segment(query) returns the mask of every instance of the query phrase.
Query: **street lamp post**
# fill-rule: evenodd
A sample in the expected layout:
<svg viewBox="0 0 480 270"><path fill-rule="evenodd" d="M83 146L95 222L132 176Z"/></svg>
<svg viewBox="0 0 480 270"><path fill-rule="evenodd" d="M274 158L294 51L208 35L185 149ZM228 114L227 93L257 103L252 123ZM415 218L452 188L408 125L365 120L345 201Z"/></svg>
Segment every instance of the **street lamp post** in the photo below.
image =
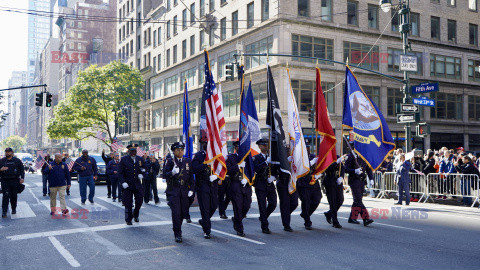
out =
<svg viewBox="0 0 480 270"><path fill-rule="evenodd" d="M403 43L403 54L406 55L410 49L408 42L408 36L410 29L410 15L409 0L399 0L398 11L400 18L400 24L399 31L401 35ZM403 82L404 86L403 90L404 94L403 103L406 104L412 104L412 97L410 88L409 75L408 71L404 71L404 80ZM405 147L407 152L412 149L412 144L411 123L405 123ZM380 0L379 4L381 8L385 13L390 12L392 5L391 0Z"/></svg>

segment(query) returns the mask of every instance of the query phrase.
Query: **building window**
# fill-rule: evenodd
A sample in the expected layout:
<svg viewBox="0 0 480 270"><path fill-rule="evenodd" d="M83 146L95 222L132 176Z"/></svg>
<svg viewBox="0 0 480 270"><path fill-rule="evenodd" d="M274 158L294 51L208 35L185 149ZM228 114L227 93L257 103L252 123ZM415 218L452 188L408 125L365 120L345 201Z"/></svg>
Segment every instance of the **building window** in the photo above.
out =
<svg viewBox="0 0 480 270"><path fill-rule="evenodd" d="M472 95L468 96L468 114L469 120L471 120L480 121L480 96L470 96Z"/></svg>
<svg viewBox="0 0 480 270"><path fill-rule="evenodd" d="M388 88L387 91L387 115L390 116L396 116L396 104L400 104L403 103L403 98L404 96L402 92L399 88Z"/></svg>
<svg viewBox="0 0 480 270"><path fill-rule="evenodd" d="M441 77L446 78L461 79L461 58L453 57L449 57L438 55L431 54L430 59L430 68L432 77Z"/></svg>
<svg viewBox="0 0 480 270"><path fill-rule="evenodd" d="M232 36L236 35L238 32L238 11L236 11L232 13Z"/></svg>
<svg viewBox="0 0 480 270"><path fill-rule="evenodd" d="M411 29L410 34L413 36L420 36L419 29L420 31L420 15L417 13L411 13L410 16Z"/></svg>
<svg viewBox="0 0 480 270"><path fill-rule="evenodd" d="M292 88L299 111L306 112L312 108L314 100L315 85L315 81L308 81L292 80ZM335 91L331 91L324 94L327 104L327 108L330 113L334 113L335 109ZM322 88L324 91L334 87L334 83L326 82L322 82Z"/></svg>
<svg viewBox="0 0 480 270"><path fill-rule="evenodd" d="M469 10L473 11L477 11L477 0L469 0L468 3L469 1L468 5L469 3Z"/></svg>
<svg viewBox="0 0 480 270"><path fill-rule="evenodd" d="M480 82L480 60L468 60L468 76L469 81L471 81Z"/></svg>
<svg viewBox="0 0 480 270"><path fill-rule="evenodd" d="M297 6L298 8L298 16L309 17L309 0L298 0Z"/></svg>
<svg viewBox="0 0 480 270"><path fill-rule="evenodd" d="M185 29L187 28L187 11L185 8L182 13L182 28Z"/></svg>
<svg viewBox="0 0 480 270"><path fill-rule="evenodd" d="M154 57L153 58L153 70L155 73L156 70L156 66L157 62L156 59L158 58Z"/></svg>
<svg viewBox="0 0 480 270"><path fill-rule="evenodd" d="M448 20L448 41L451 42L456 43L457 39L457 22L454 20Z"/></svg>
<svg viewBox="0 0 480 270"><path fill-rule="evenodd" d="M174 45L173 48L173 53L172 58L173 64L176 64L177 62L177 45Z"/></svg>
<svg viewBox="0 0 480 270"><path fill-rule="evenodd" d="M463 104L462 100L464 95L449 94L443 93L430 93L430 97L436 99L436 105L434 108L430 108L430 117L436 119L445 119L462 120L462 108Z"/></svg>
<svg viewBox="0 0 480 270"><path fill-rule="evenodd" d="M164 87L165 85L164 94L166 96L170 94L174 94L173 93L177 92L177 75L175 75L166 79L165 80Z"/></svg>
<svg viewBox="0 0 480 270"><path fill-rule="evenodd" d="M261 5L261 11L262 9L261 18L262 22L269 19L269 0L262 0Z"/></svg>
<svg viewBox="0 0 480 270"><path fill-rule="evenodd" d="M155 29L153 32L154 39L152 40L154 41L153 44L154 42L153 46L156 47L157 45L157 37L156 39L157 35L157 31Z"/></svg>
<svg viewBox="0 0 480 270"><path fill-rule="evenodd" d="M190 55L196 54L195 53L195 35L192 35L190 38Z"/></svg>
<svg viewBox="0 0 480 270"><path fill-rule="evenodd" d="M334 54L333 40L329 39L320 38L305 36L296 35L292 35L292 54L295 55L313 57L322 58L326 59L333 60ZM313 63L316 61L312 59L298 58L293 58L294 61L310 62ZM320 62L323 64L331 64L326 62Z"/></svg>
<svg viewBox="0 0 480 270"><path fill-rule="evenodd" d="M222 18L224 19L221 19L220 24L220 31L221 29L220 36L220 40L222 41L226 39L226 18Z"/></svg>
<svg viewBox="0 0 480 270"><path fill-rule="evenodd" d="M175 17L174 15L173 22L173 34L174 36L178 34L177 27L178 20L176 15Z"/></svg>
<svg viewBox="0 0 480 270"><path fill-rule="evenodd" d="M160 53L157 57L157 69L158 71L161 70L161 55Z"/></svg>
<svg viewBox="0 0 480 270"><path fill-rule="evenodd" d="M205 15L205 0L200 0L200 17L206 16Z"/></svg>
<svg viewBox="0 0 480 270"><path fill-rule="evenodd" d="M469 44L471 45L478 46L478 25L473 24L469 24Z"/></svg>
<svg viewBox="0 0 480 270"><path fill-rule="evenodd" d="M235 51L233 52L222 55L218 57L218 69L217 76L220 78L222 78L226 76L225 71L226 71L225 66L230 63L234 62L234 56Z"/></svg>
<svg viewBox="0 0 480 270"><path fill-rule="evenodd" d="M354 43L345 41L344 44L344 59L345 63L348 57L350 63L358 65L362 67L374 70L379 70L379 50L378 46L373 46L365 44Z"/></svg>
<svg viewBox="0 0 480 270"><path fill-rule="evenodd" d="M392 19L391 24L391 28L392 32L399 32L399 28L400 22L398 12L396 10L392 10L391 13L391 17Z"/></svg>
<svg viewBox="0 0 480 270"><path fill-rule="evenodd" d="M186 58L187 56L187 40L183 40L182 43L182 60Z"/></svg>
<svg viewBox="0 0 480 270"><path fill-rule="evenodd" d="M387 53L388 51L388 71L393 72L403 73L404 72L400 70L400 55L404 55L403 50L399 49L388 48ZM418 52L413 52L417 58L417 72L411 72L411 74L418 75L423 75L423 54ZM412 55L412 52L408 53Z"/></svg>
<svg viewBox="0 0 480 270"><path fill-rule="evenodd" d="M164 108L164 127L172 126L177 125L178 121L177 122L178 116L178 108L177 104L173 104Z"/></svg>
<svg viewBox="0 0 480 270"><path fill-rule="evenodd" d="M254 24L254 2L251 2L251 3L247 5L247 28L251 28Z"/></svg>
<svg viewBox="0 0 480 270"><path fill-rule="evenodd" d="M231 117L238 116L240 113L240 89L236 89L236 90L225 92L222 93L223 97L224 107L224 111L225 117Z"/></svg>
<svg viewBox="0 0 480 270"><path fill-rule="evenodd" d="M197 118L196 100L190 100L189 103L189 107L191 124L195 123ZM183 125L183 112L184 108L183 107L183 102L180 107L181 107L179 112L180 116L180 125Z"/></svg>
<svg viewBox="0 0 480 270"><path fill-rule="evenodd" d="M157 42L159 46L162 42L161 33L161 28L159 27L157 32L158 34L157 33L158 37L157 35Z"/></svg>
<svg viewBox="0 0 480 270"><path fill-rule="evenodd" d="M331 22L332 20L332 11L333 9L332 0L321 0L321 20Z"/></svg>
<svg viewBox="0 0 480 270"><path fill-rule="evenodd" d="M378 6L376 5L370 5L369 3L368 8L368 27L372 29L378 29Z"/></svg>
<svg viewBox="0 0 480 270"><path fill-rule="evenodd" d="M433 17L432 15L431 20L431 38L433 39L440 40L440 18L438 17Z"/></svg>
<svg viewBox="0 0 480 270"><path fill-rule="evenodd" d="M190 88L196 84L196 78L197 68L195 67L192 68L182 72L181 71L180 78L182 81L182 85L181 87L183 91L184 86L183 84L186 78L187 82L187 86Z"/></svg>
<svg viewBox="0 0 480 270"><path fill-rule="evenodd" d="M153 86L153 99L157 99L161 97L162 95L162 91L163 83L161 80L160 82L154 83Z"/></svg>
<svg viewBox="0 0 480 270"><path fill-rule="evenodd" d="M456 6L456 0L447 0L447 4L450 6Z"/></svg>
<svg viewBox="0 0 480 270"><path fill-rule="evenodd" d="M347 24L352 25L358 26L358 2L354 1L348 1L347 4Z"/></svg>
<svg viewBox="0 0 480 270"><path fill-rule="evenodd" d="M169 21L168 20L166 26L167 30L166 28L167 34L166 32L167 39L168 41L171 37L171 31L170 33L171 26L171 22Z"/></svg>
<svg viewBox="0 0 480 270"><path fill-rule="evenodd" d="M273 45L273 36L270 36L266 38L256 42L246 45L245 49L245 53L261 54L268 53L272 53ZM258 56L252 57L247 56L246 58L245 56L245 68L248 69L256 67L262 65L266 64L266 57L262 57Z"/></svg>
<svg viewBox="0 0 480 270"><path fill-rule="evenodd" d="M201 85L204 83L205 73L205 64L200 64L199 67L199 71L198 84Z"/></svg>
<svg viewBox="0 0 480 270"><path fill-rule="evenodd" d="M215 44L215 29L212 25L209 30L209 45L212 46Z"/></svg>
<svg viewBox="0 0 480 270"><path fill-rule="evenodd" d="M174 0L174 7L178 5L178 0Z"/></svg>
<svg viewBox="0 0 480 270"><path fill-rule="evenodd" d="M209 0L209 13L212 13L215 9L215 0Z"/></svg>
<svg viewBox="0 0 480 270"><path fill-rule="evenodd" d="M166 10L169 11L171 10L171 0L167 0L166 5Z"/></svg>
<svg viewBox="0 0 480 270"><path fill-rule="evenodd" d="M190 21L191 25L195 24L195 3L192 3L190 6Z"/></svg>
<svg viewBox="0 0 480 270"><path fill-rule="evenodd" d="M380 87L370 86L362 86L362 88L364 91L376 105L378 107L380 107Z"/></svg>
<svg viewBox="0 0 480 270"><path fill-rule="evenodd" d="M199 42L199 50L202 51L203 49L203 47L205 43L205 31L203 30L200 31Z"/></svg>
<svg viewBox="0 0 480 270"><path fill-rule="evenodd" d="M152 127L153 129L162 127L161 126L161 117L163 109L157 109L152 112Z"/></svg>
<svg viewBox="0 0 480 270"><path fill-rule="evenodd" d="M166 54L166 66L169 67L170 65L170 49L167 49Z"/></svg>

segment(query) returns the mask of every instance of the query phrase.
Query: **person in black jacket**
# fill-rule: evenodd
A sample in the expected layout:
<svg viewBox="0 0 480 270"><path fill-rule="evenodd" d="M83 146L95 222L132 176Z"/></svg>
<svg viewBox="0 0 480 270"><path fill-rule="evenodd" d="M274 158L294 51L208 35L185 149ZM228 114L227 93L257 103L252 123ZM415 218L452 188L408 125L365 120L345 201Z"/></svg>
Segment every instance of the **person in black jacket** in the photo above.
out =
<svg viewBox="0 0 480 270"><path fill-rule="evenodd" d="M330 211L324 212L327 222L335 228L342 228L338 220L337 214L344 201L343 186L344 171L344 167L342 163L346 156L337 156L337 160L330 165L325 171L324 174L325 174L323 182L329 204Z"/></svg>
<svg viewBox="0 0 480 270"><path fill-rule="evenodd" d="M463 157L463 163L459 165L459 162L454 163L456 171L466 175L479 175L479 171L478 170L473 163L471 158L469 156L465 155ZM478 181L476 177L472 176L467 176L469 177L462 177L461 182L461 187L462 195L465 195L470 196L471 189L472 185L472 183L475 188L475 184L478 188L478 183L473 183L473 181ZM472 198L470 197L463 197L463 204L466 206L471 206L472 204Z"/></svg>
<svg viewBox="0 0 480 270"><path fill-rule="evenodd" d="M114 155L114 159L112 160L107 164L106 171L112 185L112 192L113 202L115 202L117 198L117 190L118 192L118 201L122 203L122 191L123 187L121 185L118 172L119 172L120 153L115 153Z"/></svg>
<svg viewBox="0 0 480 270"><path fill-rule="evenodd" d="M3 195L2 204L2 218L6 218L7 215L9 200L11 205L12 210L11 215L16 214L17 200L17 192L18 186L24 182L24 178L25 174L24 166L20 159L14 157L14 153L12 148L5 148L5 157L0 160L0 172L2 191Z"/></svg>
<svg viewBox="0 0 480 270"><path fill-rule="evenodd" d="M42 177L43 191L43 195L44 197L47 196L47 192L49 197L50 196L50 192L47 179L48 176L45 172L44 174L44 170L47 166L52 160L49 154L46 154L44 158L45 162L42 167L41 170Z"/></svg>
<svg viewBox="0 0 480 270"><path fill-rule="evenodd" d="M154 199L155 204L158 204L160 202L159 200L156 180L158 173L159 175L160 165L157 159L155 159L154 153L149 153L146 160L145 159L146 167L146 175L143 180L145 189L144 192L144 202L147 203L151 200ZM153 197L152 199L151 194L153 189Z"/></svg>
<svg viewBox="0 0 480 270"><path fill-rule="evenodd" d="M434 158L434 152L429 152L427 158L426 162L425 160L425 165L423 169L423 172L425 175L426 176L431 173L436 173L435 164L436 162Z"/></svg>
<svg viewBox="0 0 480 270"><path fill-rule="evenodd" d="M102 158L104 161L106 167L109 163L109 162L113 160L113 155L114 155L113 151L109 156L105 155L105 150L102 150ZM107 192L107 198L111 198L111 189L112 185L111 184L111 180L108 174L106 174Z"/></svg>

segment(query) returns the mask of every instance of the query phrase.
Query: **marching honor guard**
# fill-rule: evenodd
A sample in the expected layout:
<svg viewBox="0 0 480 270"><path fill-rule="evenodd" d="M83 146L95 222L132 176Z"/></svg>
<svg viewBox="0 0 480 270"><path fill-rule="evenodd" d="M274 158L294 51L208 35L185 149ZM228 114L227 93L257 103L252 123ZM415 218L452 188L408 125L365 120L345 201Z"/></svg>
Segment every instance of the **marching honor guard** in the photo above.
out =
<svg viewBox="0 0 480 270"><path fill-rule="evenodd" d="M271 159L268 155L268 140L264 139L261 139L256 142L262 152L253 157L254 170L256 174L254 185L258 203L262 232L266 234L270 234L268 218L275 209L277 205L277 195L275 186L273 182L278 178L278 170L277 166L271 166Z"/></svg>
<svg viewBox="0 0 480 270"><path fill-rule="evenodd" d="M207 142L201 140L200 144L201 150L194 155L192 162L192 168L195 175L196 192L202 219L198 220L203 229L205 239L211 239L211 218L217 209L218 203L218 177L213 174L209 165L205 164L206 158L206 152Z"/></svg>
<svg viewBox="0 0 480 270"><path fill-rule="evenodd" d="M142 157L138 156L136 147L128 146L128 155L123 157L122 158L118 166L119 179L122 184L123 190L122 194L123 196L123 202L125 206L125 220L127 225L132 225L132 217L135 222L139 222L139 212L143 202L143 191L142 180L146 171L145 168L145 161ZM135 208L132 214L133 195L135 198Z"/></svg>
<svg viewBox="0 0 480 270"><path fill-rule="evenodd" d="M282 223L284 227L284 231L290 232L294 231L293 230L290 225L291 218L291 214L298 206L298 193L296 190L290 195L289 189L290 175L286 173L279 171L280 176L276 184L278 195L280 203L280 208ZM291 156L288 157L289 162L291 162ZM287 148L287 153L290 153L288 146Z"/></svg>
<svg viewBox="0 0 480 270"><path fill-rule="evenodd" d="M168 204L171 209L173 229L176 242L181 243L182 241L182 232L181 227L185 213L187 213L190 205L189 201L189 197L193 197L194 193L193 191L194 187L194 177L191 164L191 159L183 157L185 145L181 142L176 142L171 147L174 157L166 160L164 171L164 177L167 183L167 188L165 192L167 197Z"/></svg>
<svg viewBox="0 0 480 270"><path fill-rule="evenodd" d="M238 236L245 236L244 231L243 222L242 222L244 218L247 214L251 206L252 200L252 189L246 178L245 180L242 175L239 168L245 168L245 162L241 162L239 165L240 158L238 154L239 142L237 141L233 143L235 149L235 153L228 155L226 162L227 168L227 173L230 180L230 190L231 198L234 214L233 218L232 218L234 230L236 231Z"/></svg>
<svg viewBox="0 0 480 270"><path fill-rule="evenodd" d="M344 169L341 163L345 160L345 155L343 156L337 156L337 161L331 164L324 172L325 176L323 182L325 188L327 199L329 204L330 210L326 212L324 212L327 222L336 228L342 228L338 221L337 214L338 210L342 205L344 201L343 187Z"/></svg>

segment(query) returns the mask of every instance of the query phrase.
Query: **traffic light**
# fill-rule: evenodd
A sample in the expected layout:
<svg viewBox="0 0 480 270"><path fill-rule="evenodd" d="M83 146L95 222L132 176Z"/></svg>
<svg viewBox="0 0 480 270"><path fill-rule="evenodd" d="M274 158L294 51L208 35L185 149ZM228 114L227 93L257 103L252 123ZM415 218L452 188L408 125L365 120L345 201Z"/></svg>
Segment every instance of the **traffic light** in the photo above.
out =
<svg viewBox="0 0 480 270"><path fill-rule="evenodd" d="M426 123L419 123L416 128L416 132L418 137L424 137L430 134L430 126Z"/></svg>
<svg viewBox="0 0 480 270"><path fill-rule="evenodd" d="M39 92L41 93L36 93L36 97L35 101L36 99L35 105L37 106L41 106L39 107L43 106L43 92Z"/></svg>
<svg viewBox="0 0 480 270"><path fill-rule="evenodd" d="M226 67L226 79L232 81L236 80L235 79L234 72L234 65L233 63L231 64L227 64Z"/></svg>
<svg viewBox="0 0 480 270"><path fill-rule="evenodd" d="M313 108L309 109L308 120L313 123L314 122L315 114L315 110L316 109Z"/></svg>
<svg viewBox="0 0 480 270"><path fill-rule="evenodd" d="M52 105L52 93L51 95L48 91L47 93L46 98L46 107L51 107Z"/></svg>
<svg viewBox="0 0 480 270"><path fill-rule="evenodd" d="M240 80L241 80L243 75L242 72L241 65L238 63L236 63L237 69L237 79Z"/></svg>

